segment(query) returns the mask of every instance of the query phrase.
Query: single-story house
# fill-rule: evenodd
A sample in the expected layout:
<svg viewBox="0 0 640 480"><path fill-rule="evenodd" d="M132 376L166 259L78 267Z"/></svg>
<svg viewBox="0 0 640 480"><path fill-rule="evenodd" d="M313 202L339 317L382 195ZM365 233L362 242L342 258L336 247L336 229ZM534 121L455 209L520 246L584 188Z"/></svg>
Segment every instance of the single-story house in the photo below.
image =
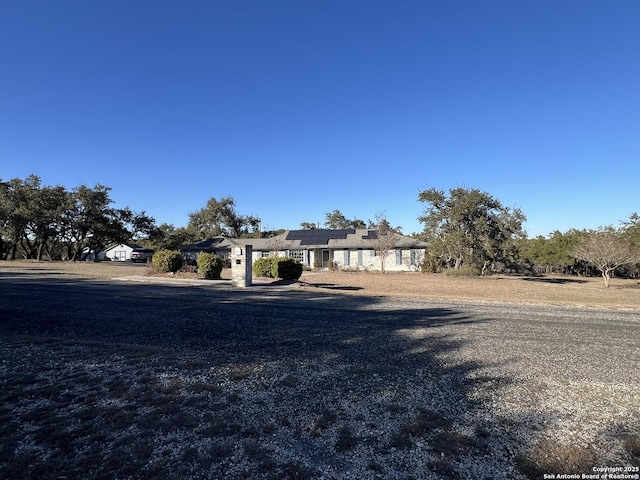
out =
<svg viewBox="0 0 640 480"><path fill-rule="evenodd" d="M252 245L253 261L260 257L277 256L291 256L306 266L313 269L331 267L344 270L381 270L381 259L378 232L372 229L333 229L289 230L282 234L269 238L235 238L217 237L183 247L181 251L186 261L194 261L200 251L211 251L226 259L229 258L231 248L235 246ZM410 237L397 234L391 234L394 241L390 243L384 258L385 271L412 271L419 270L428 244Z"/></svg>
<svg viewBox="0 0 640 480"><path fill-rule="evenodd" d="M230 261L231 247L236 244L231 243L231 239L220 236L200 241L189 245L184 246L179 249L185 263L195 265L198 254L202 252L213 253L221 257L225 262Z"/></svg>
<svg viewBox="0 0 640 480"><path fill-rule="evenodd" d="M121 244L114 245L106 249L105 251L98 254L98 259L101 260L107 258L113 261L131 261L132 257L131 256L132 252L139 252L143 254L144 260L153 254L153 250L147 249L137 244L132 243L128 244L121 243Z"/></svg>

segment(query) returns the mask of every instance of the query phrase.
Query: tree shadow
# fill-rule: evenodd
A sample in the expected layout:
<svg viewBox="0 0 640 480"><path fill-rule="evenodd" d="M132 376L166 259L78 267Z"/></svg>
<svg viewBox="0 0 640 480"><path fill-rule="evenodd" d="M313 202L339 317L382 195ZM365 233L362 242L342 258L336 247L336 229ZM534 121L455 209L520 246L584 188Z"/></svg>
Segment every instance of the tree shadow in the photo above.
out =
<svg viewBox="0 0 640 480"><path fill-rule="evenodd" d="M195 477L260 478L470 478L469 463L487 478L519 478L516 454L528 445L525 437L504 427L511 419L497 418L478 392L489 395L509 386L513 379L486 374L491 362L481 362L458 355L470 340L461 337L460 330L490 323L492 319L458 309L412 300L276 289L260 286L237 290L223 285L193 287L72 280L28 274L20 278L0 278L0 334L6 374L1 385L0 431L0 473L7 477L26 468L32 477L57 478L64 475L88 478L117 473L126 477L131 468L141 478ZM93 454L83 460L77 451Z"/></svg>
<svg viewBox="0 0 640 480"><path fill-rule="evenodd" d="M362 290L363 287L352 286L346 285L342 285L331 283L326 283L318 282L314 283L308 282L299 282L301 286L308 287L322 289L344 291L355 291Z"/></svg>
<svg viewBox="0 0 640 480"><path fill-rule="evenodd" d="M581 284L588 283L588 281L583 279L568 278L546 277L522 277L521 279L525 281L538 282L542 283L557 284Z"/></svg>

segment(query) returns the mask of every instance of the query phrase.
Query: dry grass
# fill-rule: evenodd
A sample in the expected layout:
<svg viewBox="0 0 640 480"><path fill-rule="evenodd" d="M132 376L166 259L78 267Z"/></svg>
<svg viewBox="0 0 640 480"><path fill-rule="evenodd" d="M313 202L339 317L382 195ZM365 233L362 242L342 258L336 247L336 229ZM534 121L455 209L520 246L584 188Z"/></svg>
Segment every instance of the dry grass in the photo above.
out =
<svg viewBox="0 0 640 480"><path fill-rule="evenodd" d="M541 439L536 444L527 455L522 455L517 457L516 461L521 472L531 479L542 478L550 472L560 472L564 474L582 474L590 471L592 467L598 463L598 455L596 451L592 446L566 445L550 439Z"/></svg>
<svg viewBox="0 0 640 480"><path fill-rule="evenodd" d="M390 296L475 301L504 302L634 309L640 309L640 281L636 279L612 279L610 288L605 288L601 277L580 277L555 275L542 277L510 276L499 275L483 277L449 277L441 274L403 273L346 272L313 271L303 273L300 282L302 288L317 289L328 292L375 296ZM50 273L97 279L106 279L154 274L146 265L115 262L66 262L0 261L0 272L15 272ZM162 275L172 279L197 277L192 273L179 273L173 276ZM225 268L222 272L222 279L231 279L231 271Z"/></svg>
<svg viewBox="0 0 640 480"><path fill-rule="evenodd" d="M399 296L403 297L444 299L457 300L526 303L537 303L553 305L567 305L597 307L640 309L640 284L639 280L619 279L612 279L611 288L605 288L601 278L593 278L562 276L528 277L520 276L495 276L467 278L451 277L440 274L405 273L341 272L306 272L300 279L309 287L353 294Z"/></svg>

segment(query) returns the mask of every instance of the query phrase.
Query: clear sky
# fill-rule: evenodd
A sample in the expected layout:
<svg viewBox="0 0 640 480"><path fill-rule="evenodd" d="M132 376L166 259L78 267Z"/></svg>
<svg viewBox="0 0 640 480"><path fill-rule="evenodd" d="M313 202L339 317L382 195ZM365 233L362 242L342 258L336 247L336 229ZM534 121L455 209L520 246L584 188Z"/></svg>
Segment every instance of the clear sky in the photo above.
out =
<svg viewBox="0 0 640 480"><path fill-rule="evenodd" d="M108 185L117 206L148 212L160 222L186 226L189 212L203 208L210 197L234 196L239 213L261 216L264 229L299 228L300 222L324 222L326 213L338 208L347 218L371 219L384 210L390 222L408 233L420 230L418 192L433 187L446 190L459 186L485 190L508 206L521 208L528 219L525 226L530 236L616 224L640 208L640 2L636 0L436 1L166 1L156 0L0 1L0 179L40 175L45 185Z"/></svg>

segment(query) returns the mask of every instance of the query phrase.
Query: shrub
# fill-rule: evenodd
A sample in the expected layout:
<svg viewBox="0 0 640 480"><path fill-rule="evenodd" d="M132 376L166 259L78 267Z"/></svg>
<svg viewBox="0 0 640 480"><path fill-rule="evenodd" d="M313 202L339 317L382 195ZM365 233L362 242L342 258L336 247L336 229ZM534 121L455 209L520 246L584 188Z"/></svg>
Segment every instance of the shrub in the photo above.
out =
<svg viewBox="0 0 640 480"><path fill-rule="evenodd" d="M272 272L272 264L276 257L263 257L259 258L253 263L252 270L253 275L257 277L272 277L271 270Z"/></svg>
<svg viewBox="0 0 640 480"><path fill-rule="evenodd" d="M303 268L302 264L293 258L287 257L274 257L274 261L272 263L271 276L274 278L279 278L285 280L298 280L302 274Z"/></svg>
<svg viewBox="0 0 640 480"><path fill-rule="evenodd" d="M441 260L437 256L430 252L425 255L423 260L420 265L422 273L439 273L441 270L441 265L442 267Z"/></svg>
<svg viewBox="0 0 640 480"><path fill-rule="evenodd" d="M258 259L253 263L252 270L253 275L260 277L276 278L286 280L295 280L299 279L303 271L303 265L296 260L290 257L263 257Z"/></svg>
<svg viewBox="0 0 640 480"><path fill-rule="evenodd" d="M183 266L183 260L180 252L171 250L160 250L153 255L152 260L153 269L159 272L164 273L171 272L175 273Z"/></svg>
<svg viewBox="0 0 640 480"><path fill-rule="evenodd" d="M202 252L198 255L197 260L197 265L199 274L206 278L211 279L219 279L221 272L223 268L223 260L219 257L213 253Z"/></svg>

